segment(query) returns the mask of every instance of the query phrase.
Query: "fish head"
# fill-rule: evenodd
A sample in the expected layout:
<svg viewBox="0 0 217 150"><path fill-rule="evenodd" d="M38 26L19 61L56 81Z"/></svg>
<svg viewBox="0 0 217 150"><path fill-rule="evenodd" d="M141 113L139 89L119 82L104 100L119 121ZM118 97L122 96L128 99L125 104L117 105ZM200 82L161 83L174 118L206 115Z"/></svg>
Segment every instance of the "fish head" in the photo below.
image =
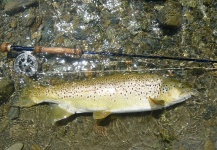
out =
<svg viewBox="0 0 217 150"><path fill-rule="evenodd" d="M163 100L164 104L164 108L165 107L178 103L182 102L186 100L192 96L193 95L197 95L197 90L193 89L190 85L186 83L182 83L178 81L174 80L168 80L166 79L162 84L160 90L160 95L156 98L159 100Z"/></svg>

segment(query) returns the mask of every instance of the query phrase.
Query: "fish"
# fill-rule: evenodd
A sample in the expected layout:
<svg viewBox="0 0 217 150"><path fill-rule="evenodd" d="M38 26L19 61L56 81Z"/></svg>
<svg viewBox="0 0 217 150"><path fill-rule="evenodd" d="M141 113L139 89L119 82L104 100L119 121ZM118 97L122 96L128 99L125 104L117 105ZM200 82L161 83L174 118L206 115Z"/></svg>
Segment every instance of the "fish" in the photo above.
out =
<svg viewBox="0 0 217 150"><path fill-rule="evenodd" d="M93 118L97 120L105 118L111 114L122 113L128 113L150 111L164 108L184 101L188 99L193 95L197 95L197 90L191 87L187 84L171 78L162 76L155 74L149 74L130 73L126 74L117 74L105 76L82 80L74 81L62 82L56 85L45 86L35 83L31 83L31 85L23 88L19 97L14 104L15 106L24 107L29 107L43 103L47 103L51 104L52 113L51 122L54 123L77 113L93 113Z"/></svg>

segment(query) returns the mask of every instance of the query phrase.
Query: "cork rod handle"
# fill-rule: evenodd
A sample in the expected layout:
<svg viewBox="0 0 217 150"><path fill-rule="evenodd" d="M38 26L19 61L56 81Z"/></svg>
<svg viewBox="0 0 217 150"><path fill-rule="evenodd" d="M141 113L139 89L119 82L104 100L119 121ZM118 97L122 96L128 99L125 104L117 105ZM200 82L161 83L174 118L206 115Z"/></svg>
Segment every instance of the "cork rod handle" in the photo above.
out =
<svg viewBox="0 0 217 150"><path fill-rule="evenodd" d="M13 50L18 51L32 51L36 53L44 53L61 54L68 54L77 55L81 56L83 53L81 49L66 48L56 47L46 47L40 46L30 47L14 46L13 46L9 43L5 42L1 44L1 51L4 52L9 52Z"/></svg>
<svg viewBox="0 0 217 150"><path fill-rule="evenodd" d="M78 49L65 48L57 47L49 47L35 46L34 48L34 52L37 53L44 53L48 52L46 53L59 54L65 54L63 53L67 54L80 55L82 55L82 50Z"/></svg>

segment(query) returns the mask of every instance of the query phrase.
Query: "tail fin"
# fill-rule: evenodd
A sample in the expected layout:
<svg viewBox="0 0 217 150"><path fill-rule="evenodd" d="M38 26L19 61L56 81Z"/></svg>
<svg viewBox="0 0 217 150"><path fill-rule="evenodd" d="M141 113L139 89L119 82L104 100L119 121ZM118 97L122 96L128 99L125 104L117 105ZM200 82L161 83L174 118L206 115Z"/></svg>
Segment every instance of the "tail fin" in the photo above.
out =
<svg viewBox="0 0 217 150"><path fill-rule="evenodd" d="M31 84L27 84L25 87L20 90L16 90L12 96L11 98L12 104L12 106L25 107L29 107L35 105L35 104L32 99L31 94L31 90L35 90L33 89L33 85Z"/></svg>

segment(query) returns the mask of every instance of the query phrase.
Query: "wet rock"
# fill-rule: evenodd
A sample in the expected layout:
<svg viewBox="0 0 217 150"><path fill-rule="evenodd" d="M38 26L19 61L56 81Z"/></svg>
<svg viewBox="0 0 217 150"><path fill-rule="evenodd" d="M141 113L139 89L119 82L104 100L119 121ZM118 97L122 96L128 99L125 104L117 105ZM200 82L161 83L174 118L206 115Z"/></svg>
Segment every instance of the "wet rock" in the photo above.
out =
<svg viewBox="0 0 217 150"><path fill-rule="evenodd" d="M23 146L23 143L19 142L16 143L5 149L6 150L22 150Z"/></svg>
<svg viewBox="0 0 217 150"><path fill-rule="evenodd" d="M115 17L116 16L111 16L110 19L110 23L114 25L119 23L120 21L120 19Z"/></svg>
<svg viewBox="0 0 217 150"><path fill-rule="evenodd" d="M6 36L7 39L11 38L12 34L10 31Z"/></svg>
<svg viewBox="0 0 217 150"><path fill-rule="evenodd" d="M0 105L8 100L13 93L15 89L14 88L14 83L12 82L13 81L7 78L2 78L0 81Z"/></svg>
<svg viewBox="0 0 217 150"><path fill-rule="evenodd" d="M203 4L205 5L209 5L212 4L213 0L203 0Z"/></svg>
<svg viewBox="0 0 217 150"><path fill-rule="evenodd" d="M15 20L13 20L10 25L11 25L11 28L16 28L17 26L17 21Z"/></svg>
<svg viewBox="0 0 217 150"><path fill-rule="evenodd" d="M22 14L22 24L24 27L28 27L32 25L35 20L36 16L35 18L35 9L30 9L26 11Z"/></svg>
<svg viewBox="0 0 217 150"><path fill-rule="evenodd" d="M35 144L34 143L31 147L32 150L42 150L42 149L39 145Z"/></svg>
<svg viewBox="0 0 217 150"><path fill-rule="evenodd" d="M217 115L217 111L215 106L211 106L207 107L208 108L204 111L206 112L203 112L203 118L206 120L208 120L212 118L212 117Z"/></svg>
<svg viewBox="0 0 217 150"><path fill-rule="evenodd" d="M204 150L215 150L215 145L212 141L212 140L209 139L205 141L204 146Z"/></svg>
<svg viewBox="0 0 217 150"><path fill-rule="evenodd" d="M0 1L0 9L3 10L4 8L4 2Z"/></svg>
<svg viewBox="0 0 217 150"><path fill-rule="evenodd" d="M85 40L87 38L86 34L81 28L77 28L73 34L73 37L77 40Z"/></svg>
<svg viewBox="0 0 217 150"><path fill-rule="evenodd" d="M181 26L182 18L181 20L182 16L181 5L177 2L176 2L169 0L167 1L166 1L164 6L163 8L159 10L158 17L158 19L161 25L166 27L170 27L177 28Z"/></svg>
<svg viewBox="0 0 217 150"><path fill-rule="evenodd" d="M23 10L30 8L28 7L33 7L38 6L39 1L37 0L10 0L12 1L8 1L5 6L4 9L6 13L6 14L11 15L13 15L20 12L25 11Z"/></svg>
<svg viewBox="0 0 217 150"><path fill-rule="evenodd" d="M42 36L41 31L37 31L39 32L33 32L35 33L31 34L31 39L33 39L31 40L36 39L37 43L38 42L40 41Z"/></svg>
<svg viewBox="0 0 217 150"><path fill-rule="evenodd" d="M19 107L11 107L9 110L8 115L9 119L13 120L18 118L19 116Z"/></svg>
<svg viewBox="0 0 217 150"><path fill-rule="evenodd" d="M4 33L0 33L0 39L3 39L4 37Z"/></svg>
<svg viewBox="0 0 217 150"><path fill-rule="evenodd" d="M54 21L53 20L49 20L49 19L45 17L45 19L44 20L46 25L44 26L42 31L43 39L43 40L48 41L50 41L57 36L56 33L55 31L54 33L54 28L53 27Z"/></svg>
<svg viewBox="0 0 217 150"><path fill-rule="evenodd" d="M216 140L214 145L217 150L217 142Z"/></svg>

